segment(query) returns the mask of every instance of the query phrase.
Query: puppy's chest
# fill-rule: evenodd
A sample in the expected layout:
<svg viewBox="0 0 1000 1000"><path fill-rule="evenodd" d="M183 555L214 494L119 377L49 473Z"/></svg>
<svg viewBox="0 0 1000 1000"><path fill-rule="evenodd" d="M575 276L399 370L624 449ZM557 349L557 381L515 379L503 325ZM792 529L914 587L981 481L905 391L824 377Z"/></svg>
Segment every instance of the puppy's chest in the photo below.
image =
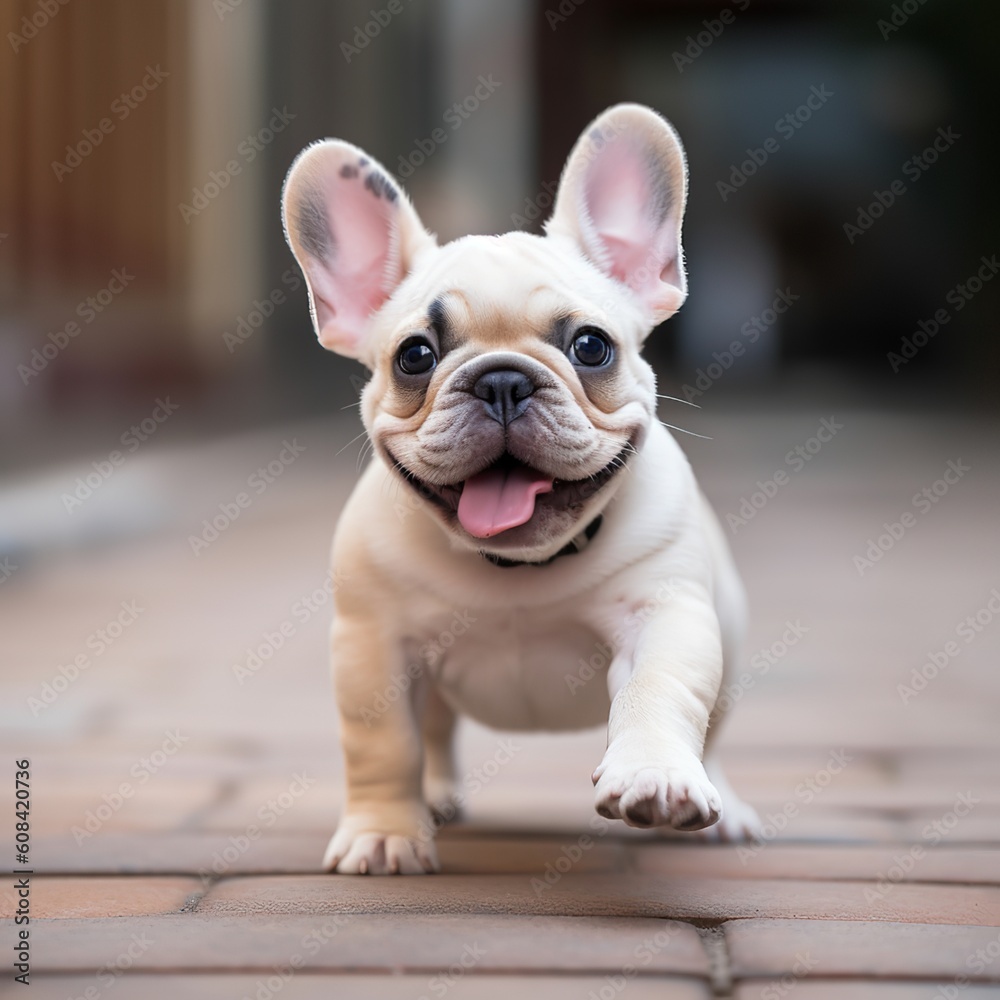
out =
<svg viewBox="0 0 1000 1000"><path fill-rule="evenodd" d="M586 623L566 613L540 613L519 609L500 612L470 611L455 615L419 652L436 684L455 708L485 724L502 729L571 729L595 725L606 719L609 706L606 672L612 653Z"/></svg>

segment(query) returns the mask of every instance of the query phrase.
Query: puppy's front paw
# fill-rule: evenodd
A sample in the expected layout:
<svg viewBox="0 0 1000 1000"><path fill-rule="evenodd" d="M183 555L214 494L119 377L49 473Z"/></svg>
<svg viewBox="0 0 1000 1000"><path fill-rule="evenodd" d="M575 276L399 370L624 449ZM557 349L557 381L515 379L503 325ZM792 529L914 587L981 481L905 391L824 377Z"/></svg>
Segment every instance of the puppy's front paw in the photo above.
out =
<svg viewBox="0 0 1000 1000"><path fill-rule="evenodd" d="M723 815L719 822L710 828L699 831L699 837L708 842L737 843L760 840L761 822L755 809L738 798L723 794Z"/></svg>
<svg viewBox="0 0 1000 1000"><path fill-rule="evenodd" d="M323 869L344 874L424 874L439 871L439 864L433 840L433 828L427 808L422 805L350 811L342 819L324 854Z"/></svg>
<svg viewBox="0 0 1000 1000"><path fill-rule="evenodd" d="M708 778L702 765L695 757L683 764L663 765L645 756L639 758L613 753L610 747L602 763L594 772L593 779L596 786L595 805L598 813L607 818L621 819L629 826L644 828L669 825L679 830L696 830L712 825L719 820L722 808L721 797Z"/></svg>

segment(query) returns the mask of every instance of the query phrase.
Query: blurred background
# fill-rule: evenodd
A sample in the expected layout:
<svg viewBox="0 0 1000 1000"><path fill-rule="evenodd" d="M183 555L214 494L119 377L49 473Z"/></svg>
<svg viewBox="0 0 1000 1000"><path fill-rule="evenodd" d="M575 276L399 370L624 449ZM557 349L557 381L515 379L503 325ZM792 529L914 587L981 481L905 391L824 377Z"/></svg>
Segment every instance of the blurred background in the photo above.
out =
<svg viewBox="0 0 1000 1000"><path fill-rule="evenodd" d="M345 137L375 155L409 190L426 225L442 239L542 225L569 147L592 117L617 100L645 102L673 121L688 151L692 182L684 233L691 293L682 311L647 342L662 391L702 407L664 401L662 419L713 440L679 435L706 489L728 526L755 608L750 651L780 648L780 666L755 673L729 735L746 776L762 772L755 802L773 801L836 746L867 747L875 763L851 772L843 829L867 832L890 780L924 781L930 761L883 768L885 747L996 747L997 636L987 627L927 695L905 701L895 688L993 598L1000 548L996 527L998 370L996 8L985 0L504 0L142 0L10 0L0 7L0 599L5 651L1 716L15 744L45 755L50 865L84 868L91 845L70 835L137 758L179 724L192 743L101 830L241 830L268 787L286 787L296 766L321 764L317 811L296 821L311 831L308 865L334 820L335 722L326 676L327 548L339 509L358 475L362 367L321 350L310 327L305 291L279 226L280 184L297 151L321 136ZM576 783L553 778L547 803L570 795L585 823L601 734L565 758ZM792 478L763 508L749 499L780 470ZM918 525L884 549L877 540L908 511ZM946 778L940 798L916 795L917 808L943 809L955 786ZM252 506L232 516L233 499L256 477ZM793 650L782 644L791 620L811 630ZM524 755L514 770L540 789L545 780ZM494 744L481 733L469 754L488 760ZM791 747L811 747L802 764L783 765ZM269 639L288 621L295 638ZM825 419L842 427L818 439Z"/></svg>
<svg viewBox="0 0 1000 1000"><path fill-rule="evenodd" d="M362 369L319 350L309 332L305 294L281 234L278 205L283 176L297 151L320 136L346 137L379 158L409 189L425 222L444 241L466 233L541 228L567 151L583 126L609 103L644 101L674 122L687 148L693 181L685 234L691 293L683 312L649 342L666 393L689 383L736 339L747 347L706 399L749 389L756 395L821 383L832 391L863 395L879 406L992 405L998 394L995 288L955 305L947 295L996 250L995 10L986 2L858 2L526 0L398 0L398 14L371 1L251 0L53 1L52 12L18 0L3 5L0 68L0 407L4 466L10 471L82 453L168 392L181 408L156 437L207 433L303 414L332 413L354 399ZM951 321L895 371L887 355L943 307ZM906 189L865 228L844 232L896 180ZM764 318L754 342L741 329L771 306L780 290L790 290L795 306ZM131 278L98 312L80 305L109 287L119 269ZM81 331L67 340L61 332L75 320Z"/></svg>

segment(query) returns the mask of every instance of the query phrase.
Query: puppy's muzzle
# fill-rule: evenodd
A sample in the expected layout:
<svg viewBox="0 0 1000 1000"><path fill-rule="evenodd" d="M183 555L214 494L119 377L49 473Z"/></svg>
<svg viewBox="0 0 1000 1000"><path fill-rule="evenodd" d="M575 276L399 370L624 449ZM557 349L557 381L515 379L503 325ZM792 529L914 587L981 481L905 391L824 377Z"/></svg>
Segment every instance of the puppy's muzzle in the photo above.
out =
<svg viewBox="0 0 1000 1000"><path fill-rule="evenodd" d="M499 369L486 372L477 379L472 388L473 395L483 400L486 414L503 427L507 427L512 421L523 415L528 405L528 400L534 393L537 387L534 381L523 372L510 369Z"/></svg>

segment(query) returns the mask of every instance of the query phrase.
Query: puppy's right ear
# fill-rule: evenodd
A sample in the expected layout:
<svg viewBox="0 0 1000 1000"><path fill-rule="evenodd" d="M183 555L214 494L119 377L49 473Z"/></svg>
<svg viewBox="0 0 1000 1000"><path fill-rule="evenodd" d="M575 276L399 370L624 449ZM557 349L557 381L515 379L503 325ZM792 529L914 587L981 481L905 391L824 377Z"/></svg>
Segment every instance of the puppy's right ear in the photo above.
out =
<svg viewBox="0 0 1000 1000"><path fill-rule="evenodd" d="M369 332L372 318L407 274L420 253L436 245L434 237L425 230L408 199L381 165L352 144L338 140L325 140L308 147L297 158L287 174L282 197L282 216L286 238L306 278L314 327L322 346L344 355L366 361L370 356Z"/></svg>
<svg viewBox="0 0 1000 1000"><path fill-rule="evenodd" d="M545 226L549 236L571 240L585 257L607 275L621 282L645 311L652 326L677 312L687 295L680 230L686 201L687 171L683 148L673 128L651 109L635 104L620 104L605 111L584 131L571 153L561 179L552 218Z"/></svg>

